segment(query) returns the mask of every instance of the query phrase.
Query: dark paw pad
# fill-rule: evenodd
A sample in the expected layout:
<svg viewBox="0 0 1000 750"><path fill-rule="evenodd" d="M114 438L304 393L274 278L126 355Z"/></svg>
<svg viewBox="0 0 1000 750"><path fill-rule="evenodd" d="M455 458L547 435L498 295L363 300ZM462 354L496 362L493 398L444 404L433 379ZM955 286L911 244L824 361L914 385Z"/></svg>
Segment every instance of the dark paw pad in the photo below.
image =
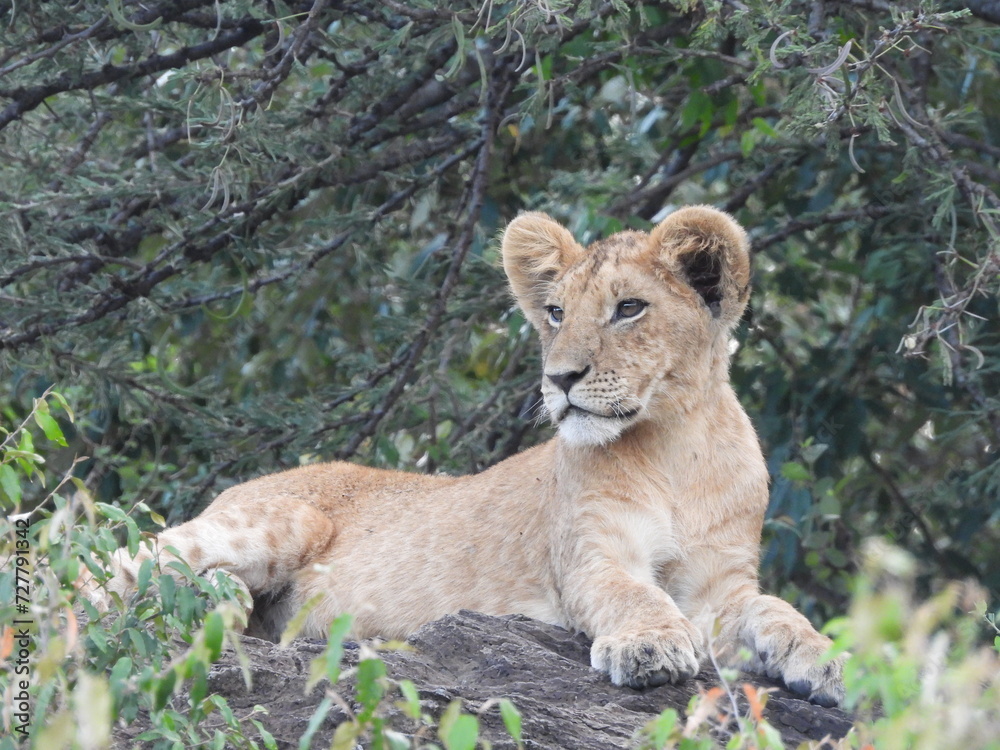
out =
<svg viewBox="0 0 1000 750"><path fill-rule="evenodd" d="M817 692L809 696L809 701L824 708L829 708L836 707L839 702L836 698L824 692Z"/></svg>
<svg viewBox="0 0 1000 750"><path fill-rule="evenodd" d="M673 682L671 675L666 669L661 668L641 676L634 676L628 682L628 687L638 690L649 687L658 687Z"/></svg>
<svg viewBox="0 0 1000 750"><path fill-rule="evenodd" d="M808 697L812 690L811 684L805 680L796 680L787 683L787 686L790 691Z"/></svg>

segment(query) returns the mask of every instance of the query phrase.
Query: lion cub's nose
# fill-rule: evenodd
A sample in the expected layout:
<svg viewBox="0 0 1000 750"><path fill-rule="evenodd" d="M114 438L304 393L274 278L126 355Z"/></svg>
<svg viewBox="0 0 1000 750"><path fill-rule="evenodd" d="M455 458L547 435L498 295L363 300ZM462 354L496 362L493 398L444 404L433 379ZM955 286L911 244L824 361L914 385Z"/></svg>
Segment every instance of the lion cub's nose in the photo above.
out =
<svg viewBox="0 0 1000 750"><path fill-rule="evenodd" d="M583 370L550 374L549 372L545 374L547 378L568 395L571 388L584 377L585 377L591 368L588 364Z"/></svg>

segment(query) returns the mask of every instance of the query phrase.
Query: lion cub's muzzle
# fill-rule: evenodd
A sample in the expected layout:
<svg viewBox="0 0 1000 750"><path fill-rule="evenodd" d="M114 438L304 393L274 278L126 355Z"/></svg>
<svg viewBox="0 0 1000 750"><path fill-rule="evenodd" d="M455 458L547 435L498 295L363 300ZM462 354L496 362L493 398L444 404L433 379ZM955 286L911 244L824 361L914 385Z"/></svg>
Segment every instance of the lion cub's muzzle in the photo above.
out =
<svg viewBox="0 0 1000 750"><path fill-rule="evenodd" d="M588 365L580 369L546 372L543 379L542 390L547 412L563 438L574 444L604 444L612 441L642 412L643 406L640 399L628 393L624 380L613 373L597 373Z"/></svg>

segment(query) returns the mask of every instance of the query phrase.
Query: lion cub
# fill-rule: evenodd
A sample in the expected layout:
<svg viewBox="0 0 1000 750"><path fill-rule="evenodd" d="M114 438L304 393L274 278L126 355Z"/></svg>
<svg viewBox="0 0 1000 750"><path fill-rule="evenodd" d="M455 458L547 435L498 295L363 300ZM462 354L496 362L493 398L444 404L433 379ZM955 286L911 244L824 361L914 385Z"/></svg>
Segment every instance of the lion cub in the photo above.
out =
<svg viewBox="0 0 1000 750"><path fill-rule="evenodd" d="M259 478L225 490L198 518L159 534L157 548L174 547L195 570L222 568L250 591L256 602L249 630L273 636L312 596L322 596L306 620L305 634L320 638L342 611L354 614L354 636L402 638L432 619L465 608L493 614L520 613L592 636L592 666L608 673L615 684L639 688L680 681L697 674L709 632L724 661L777 678L819 704L832 705L843 699L842 663L822 660L831 643L785 601L759 593L757 576L759 539L768 498L768 476L756 435L729 382L729 338L748 300L750 272L747 236L728 215L702 205L678 210L649 233L625 231L583 249L566 229L542 213L523 213L508 226L502 241L503 264L519 306L540 335L543 351L542 393L558 436L472 477L423 476L339 463L311 465ZM133 559L120 549L108 590L123 596L134 586L139 565L152 551Z"/></svg>

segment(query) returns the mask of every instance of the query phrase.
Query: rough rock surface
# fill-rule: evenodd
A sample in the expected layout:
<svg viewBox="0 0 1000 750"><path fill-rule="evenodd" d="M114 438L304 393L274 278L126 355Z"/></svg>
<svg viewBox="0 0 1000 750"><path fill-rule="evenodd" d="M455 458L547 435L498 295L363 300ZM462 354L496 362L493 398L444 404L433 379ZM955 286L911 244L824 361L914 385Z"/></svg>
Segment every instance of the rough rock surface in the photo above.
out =
<svg viewBox="0 0 1000 750"><path fill-rule="evenodd" d="M527 748L571 748L579 750L635 747L635 732L669 706L683 714L691 695L719 683L708 670L684 684L640 691L613 686L606 676L589 667L589 641L585 637L520 616L493 617L465 611L428 624L407 640L412 649L379 651L392 680L410 679L418 688L423 710L436 718L453 699L462 698L464 711L475 713L490 699L509 698L522 713L524 743ZM325 651L324 642L299 639L286 649L266 641L245 637L242 644L249 661L253 687L248 693L236 654L227 652L209 674L209 689L225 696L236 713L249 713L255 705L263 705L271 712L265 723L282 748L296 746L324 692L321 685L307 696L304 691L311 660ZM824 709L797 698L772 681L749 675L746 679L759 687L775 688L766 705L766 718L780 731L786 746L794 748L803 741L842 736L851 728L851 719L838 709ZM497 748L513 748L495 703L480 715L481 735ZM314 737L312 747L330 747L332 731L345 715L334 709ZM393 707L392 727L407 734L415 730L416 724ZM360 653L356 644L345 644L344 667L356 664ZM342 678L337 693L351 703L355 686ZM723 745L727 736L723 730L719 735Z"/></svg>

